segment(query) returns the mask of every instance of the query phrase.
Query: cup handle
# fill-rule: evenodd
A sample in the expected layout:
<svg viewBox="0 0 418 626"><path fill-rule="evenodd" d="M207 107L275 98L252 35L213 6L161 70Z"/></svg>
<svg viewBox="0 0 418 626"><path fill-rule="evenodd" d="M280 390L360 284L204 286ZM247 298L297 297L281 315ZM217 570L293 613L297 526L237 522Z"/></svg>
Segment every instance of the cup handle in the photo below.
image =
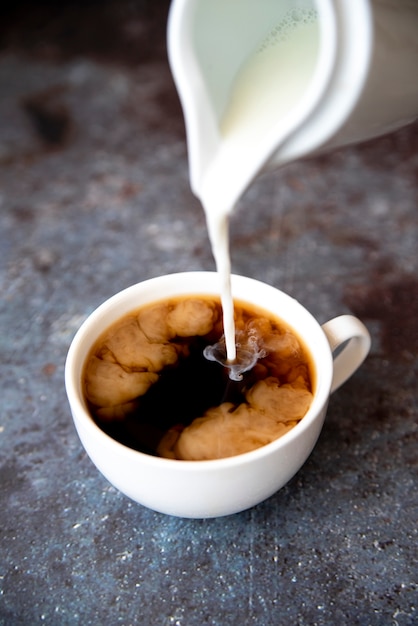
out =
<svg viewBox="0 0 418 626"><path fill-rule="evenodd" d="M363 362L369 352L371 344L371 340L369 332L362 322L354 316L350 315L342 315L326 322L322 327L330 345L331 350L334 354L339 347L340 349L336 356L333 356L334 364L333 378L331 388L331 393L337 390L341 385L347 381Z"/></svg>

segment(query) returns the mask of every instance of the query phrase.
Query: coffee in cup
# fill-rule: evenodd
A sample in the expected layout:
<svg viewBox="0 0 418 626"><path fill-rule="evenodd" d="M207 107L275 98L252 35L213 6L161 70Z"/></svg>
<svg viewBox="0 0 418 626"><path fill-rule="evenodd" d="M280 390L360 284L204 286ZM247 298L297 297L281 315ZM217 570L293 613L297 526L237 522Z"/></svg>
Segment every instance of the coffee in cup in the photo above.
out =
<svg viewBox="0 0 418 626"><path fill-rule="evenodd" d="M307 348L289 325L256 306L236 301L234 307L237 348L237 362L227 365L222 327L222 309L220 299L210 296L190 294L149 304L122 317L103 333L94 346L87 360L83 377L83 390L90 411L99 427L122 444L142 452L179 460L207 460L232 456L253 450L274 440L286 433L302 419L311 404L315 378L314 364ZM245 355L247 365L238 375L234 368Z"/></svg>
<svg viewBox="0 0 418 626"><path fill-rule="evenodd" d="M300 364L305 373L302 378L311 397L306 413L285 433L254 449L219 458L192 461L158 456L159 434L150 451L134 449L129 442L119 440L100 423L91 406L94 399L85 382L89 359L102 344L102 338L117 324L159 303L200 301L216 305L206 340L219 340L217 319L218 275L214 272L188 272L153 278L128 288L106 301L87 318L73 339L67 358L65 372L66 389L76 429L91 460L108 480L131 499L157 511L182 517L207 518L231 514L251 507L272 495L292 478L309 456L321 431L330 395L354 373L366 357L370 347L370 336L363 324L352 315L342 315L321 326L305 308L295 300L274 287L253 279L232 275L231 282L234 300L250 319L254 312L267 314L267 319L285 333L289 330L299 343L305 360ZM173 337L175 353L187 355L190 345ZM178 405L176 419L185 433L187 419ZM250 390L250 407L252 389L246 379L252 372L243 374L243 380ZM193 384L185 387L192 396ZM176 427L167 422L167 432ZM155 422L162 418L154 410ZM167 449L176 453L175 444ZM194 327L193 336L200 336ZM146 393L153 389L151 382ZM292 384L297 378L282 385ZM121 395L122 405L126 399ZM111 421L118 417L114 413Z"/></svg>

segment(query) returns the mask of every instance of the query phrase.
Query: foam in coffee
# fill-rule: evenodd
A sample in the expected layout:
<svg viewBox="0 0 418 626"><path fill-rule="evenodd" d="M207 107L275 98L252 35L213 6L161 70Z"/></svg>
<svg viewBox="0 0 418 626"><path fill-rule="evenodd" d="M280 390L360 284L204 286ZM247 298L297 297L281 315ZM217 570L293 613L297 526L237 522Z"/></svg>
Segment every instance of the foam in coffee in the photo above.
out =
<svg viewBox="0 0 418 626"><path fill-rule="evenodd" d="M228 457L255 449L276 439L296 425L308 410L312 399L314 370L308 351L294 332L283 322L259 308L235 301L234 313L237 336L237 350L257 350L259 357L255 365L243 374L241 380L231 380L226 367L204 357L205 348L215 345L222 351L223 341L222 308L219 298L198 296L169 299L145 306L123 317L102 334L94 346L86 362L83 378L84 394L92 415L100 427L108 434L123 444L146 453L181 460L201 460Z"/></svg>

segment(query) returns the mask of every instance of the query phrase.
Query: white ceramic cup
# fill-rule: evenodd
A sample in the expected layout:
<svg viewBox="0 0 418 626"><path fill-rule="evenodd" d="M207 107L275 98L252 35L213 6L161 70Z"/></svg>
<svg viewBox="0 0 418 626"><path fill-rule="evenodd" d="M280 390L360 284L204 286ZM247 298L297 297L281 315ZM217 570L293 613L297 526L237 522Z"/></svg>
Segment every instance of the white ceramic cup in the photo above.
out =
<svg viewBox="0 0 418 626"><path fill-rule="evenodd" d="M113 296L96 309L83 324L72 341L66 362L65 377L67 395L78 434L90 458L110 483L133 500L156 511L181 517L204 518L228 515L250 508L272 495L290 480L305 462L315 445L323 424L330 395L354 373L367 355L370 347L370 336L364 325L352 315L345 315L332 319L321 327L309 312L294 299L273 287L250 278L232 275L232 288L235 299L261 307L283 320L294 329L310 351L316 371L316 381L313 401L307 413L295 427L280 438L254 451L228 458L205 461L183 461L161 458L136 451L121 444L103 432L90 415L82 390L82 374L86 359L94 343L110 325L129 312L159 300L185 294L196 295L201 294L218 296L219 292L218 275L213 272L188 272L157 277L132 286ZM333 360L333 352L338 349L338 356Z"/></svg>

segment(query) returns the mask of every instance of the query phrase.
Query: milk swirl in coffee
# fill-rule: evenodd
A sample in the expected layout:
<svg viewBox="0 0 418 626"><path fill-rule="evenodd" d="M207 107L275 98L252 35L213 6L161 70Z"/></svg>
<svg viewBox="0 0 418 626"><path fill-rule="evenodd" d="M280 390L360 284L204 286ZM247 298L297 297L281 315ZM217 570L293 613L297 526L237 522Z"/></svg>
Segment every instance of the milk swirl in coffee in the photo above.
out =
<svg viewBox="0 0 418 626"><path fill-rule="evenodd" d="M301 340L288 325L261 309L242 302L235 302L235 324L244 350L249 349L254 338L263 351L254 367L243 375L242 380L230 380L225 368L203 356L205 348L219 341L222 331L222 314L219 298L190 294L149 304L122 317L101 335L88 356L83 375L84 394L92 415L103 430L124 445L151 454L178 460L203 460L228 457L253 450L274 440L293 428L305 414L311 404L315 375L311 357Z"/></svg>

